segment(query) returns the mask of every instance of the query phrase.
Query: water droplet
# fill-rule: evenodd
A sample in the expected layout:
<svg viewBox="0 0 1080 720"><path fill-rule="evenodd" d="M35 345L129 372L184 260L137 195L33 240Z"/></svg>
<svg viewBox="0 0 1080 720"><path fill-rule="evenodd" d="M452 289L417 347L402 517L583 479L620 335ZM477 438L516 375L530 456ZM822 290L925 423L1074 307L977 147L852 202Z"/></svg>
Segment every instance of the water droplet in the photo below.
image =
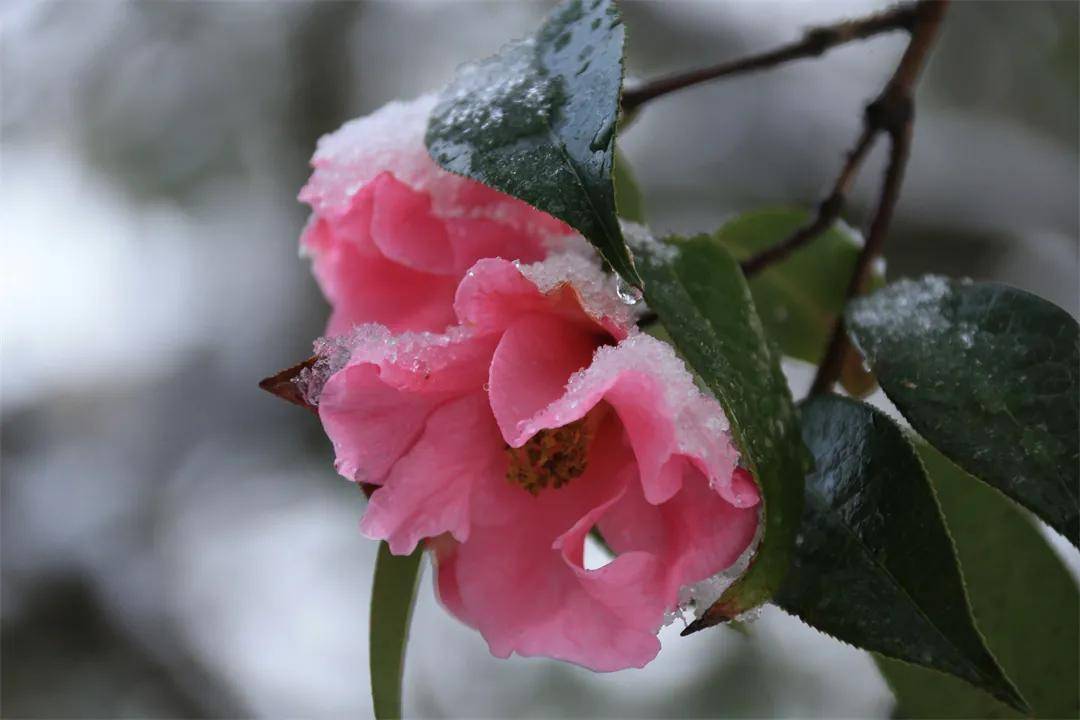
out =
<svg viewBox="0 0 1080 720"><path fill-rule="evenodd" d="M621 302L626 305L635 305L642 300L642 294L641 290L627 283L621 276L617 276L616 283L616 292Z"/></svg>

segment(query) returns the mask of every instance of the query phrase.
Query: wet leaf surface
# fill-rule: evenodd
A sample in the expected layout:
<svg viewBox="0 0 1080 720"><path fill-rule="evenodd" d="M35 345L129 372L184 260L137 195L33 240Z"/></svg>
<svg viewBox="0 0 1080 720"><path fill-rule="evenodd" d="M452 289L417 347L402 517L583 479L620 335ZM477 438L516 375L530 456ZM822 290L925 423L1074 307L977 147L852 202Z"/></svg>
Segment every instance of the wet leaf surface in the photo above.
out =
<svg viewBox="0 0 1080 720"><path fill-rule="evenodd" d="M814 457L816 469L807 479L805 508L791 568L777 599L779 605L819 630L852 645L959 677L1022 711L1026 705L983 642L971 614L955 550L930 483L914 449L896 425L882 413L859 401L827 395L813 397L800 405L803 437Z"/></svg>
<svg viewBox="0 0 1080 720"><path fill-rule="evenodd" d="M977 481L928 445L919 442L918 450L933 484L958 554L973 613L990 649L1031 706L1035 717L1053 718L1078 717L1080 710L1080 598L1075 579L1024 511L995 490ZM898 717L953 718L986 718L1019 717L1018 713L977 690L949 676L878 656L876 660L897 698Z"/></svg>
<svg viewBox="0 0 1080 720"><path fill-rule="evenodd" d="M612 174L616 203L619 217L638 223L645 223L645 205L644 198L639 188L635 175L623 153L616 152Z"/></svg>
<svg viewBox="0 0 1080 720"><path fill-rule="evenodd" d="M790 392L779 365L768 344L748 287L736 260L709 235L656 242L631 229L627 230L634 247L635 259L646 282L645 298L684 358L721 403L731 423L731 430L743 462L763 491L765 532L749 571L729 589L706 614L687 629L691 632L729 619L768 600L777 589L788 564L801 511L804 478L809 459L801 439Z"/></svg>
<svg viewBox="0 0 1080 720"><path fill-rule="evenodd" d="M967 471L1028 507L1075 545L1080 544L1080 382L1080 331L1076 322L1065 311L1030 293L997 283L969 283L928 276L920 280L898 282L870 296L853 302L845 317L849 333L878 378L884 391L920 435Z"/></svg>
<svg viewBox="0 0 1080 720"><path fill-rule="evenodd" d="M625 280L638 287L641 283L618 226L612 176L623 69L624 26L613 0L571 0L561 3L532 38L507 45L495 56L462 68L442 94L429 122L426 141L431 156L445 169L476 180L521 199L565 221L582 233Z"/></svg>

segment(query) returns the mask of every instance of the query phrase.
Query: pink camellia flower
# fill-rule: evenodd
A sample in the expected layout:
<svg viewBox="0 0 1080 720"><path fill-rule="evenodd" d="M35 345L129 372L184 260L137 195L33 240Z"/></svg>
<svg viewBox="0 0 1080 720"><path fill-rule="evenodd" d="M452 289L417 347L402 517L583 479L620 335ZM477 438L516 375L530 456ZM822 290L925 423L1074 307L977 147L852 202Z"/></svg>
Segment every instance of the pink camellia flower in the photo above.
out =
<svg viewBox="0 0 1080 720"><path fill-rule="evenodd" d="M360 526L365 535L387 541L393 554L408 554L422 541L435 555L438 596L453 614L482 633L494 655L550 656L604 672L645 665L659 652L658 630L677 613L716 588L736 559L747 557L759 523L757 487L738 463L721 406L703 393L667 344L641 333L597 265L577 254L557 254L531 266L494 258L477 261L458 287L453 306L459 324L442 333L393 333L378 324L361 325L349 335L321 341L321 362L307 378L309 393L336 451L336 467L347 478L376 486ZM616 556L600 569L583 567L584 538L596 527Z"/></svg>
<svg viewBox="0 0 1080 720"><path fill-rule="evenodd" d="M315 170L298 197L314 210L301 238L301 249L313 256L313 272L333 309L326 333L332 335L348 331L355 323L379 322L393 331L441 331L454 321L452 297L467 268L483 257L501 257L533 262L546 255L545 238L572 233L567 225L521 201L439 168L427 153L423 140L428 116L436 99L431 95L409 102L392 102L368 116L348 122L337 131L320 139L312 164Z"/></svg>

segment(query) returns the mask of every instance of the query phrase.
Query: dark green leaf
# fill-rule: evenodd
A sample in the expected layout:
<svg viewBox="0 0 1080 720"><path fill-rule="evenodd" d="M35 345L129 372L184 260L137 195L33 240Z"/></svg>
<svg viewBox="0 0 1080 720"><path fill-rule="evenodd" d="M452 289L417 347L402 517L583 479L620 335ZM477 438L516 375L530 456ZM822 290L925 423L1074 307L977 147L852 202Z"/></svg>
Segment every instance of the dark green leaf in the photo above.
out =
<svg viewBox="0 0 1080 720"><path fill-rule="evenodd" d="M846 289L863 241L857 232L841 221L780 262L772 265L754 275L749 282L757 309L770 339L776 341L784 354L814 364L821 360L836 318L844 308ZM741 262L782 242L813 219L812 214L804 210L785 208L770 208L742 214L726 223L715 235ZM871 290L883 285L883 274L879 269L871 275Z"/></svg>
<svg viewBox="0 0 1080 720"><path fill-rule="evenodd" d="M1026 705L985 646L971 616L955 551L931 486L916 453L899 428L886 415L856 400L829 395L812 397L800 406L803 437L814 457L816 469L807 479L805 508L792 567L777 598L778 604L814 627L852 645L949 673L984 689L1021 710Z"/></svg>
<svg viewBox="0 0 1080 720"><path fill-rule="evenodd" d="M381 541L376 562L372 594L369 635L370 641L369 657L374 716L380 720L401 718L401 692L405 650L418 581L422 549L418 547L410 556L396 556L391 554L386 543Z"/></svg>
<svg viewBox="0 0 1080 720"><path fill-rule="evenodd" d="M727 620L768 600L777 589L788 565L802 504L803 482L809 459L801 440L790 392L777 360L769 347L743 274L734 258L708 235L659 243L648 238L643 229L627 229L633 242L636 260L646 282L645 299L658 316L681 354L721 403L731 423L733 436L744 463L762 489L765 532L749 571L727 590L703 618L689 627L691 631Z"/></svg>
<svg viewBox="0 0 1080 720"><path fill-rule="evenodd" d="M629 165L624 154L616 151L612 175L617 209L619 217L638 223L645 223L645 203L634 174Z"/></svg>
<svg viewBox="0 0 1080 720"><path fill-rule="evenodd" d="M498 55L461 70L442 95L430 118L426 139L429 152L441 166L519 198L559 218L581 232L625 280L638 287L641 283L625 244L617 221L612 169L622 81L624 30L617 7L612 0L569 0L559 6L531 40L509 44Z"/></svg>
<svg viewBox="0 0 1080 720"><path fill-rule="evenodd" d="M845 315L849 332L885 391L919 434L966 470L1028 507L1075 545L1080 544L1080 382L1080 328L1066 312L1036 296L1001 284L960 282L928 276L918 281L903 281L853 303Z"/></svg>
<svg viewBox="0 0 1080 720"><path fill-rule="evenodd" d="M919 450L937 494L960 559L974 615L991 651L1028 701L1036 717L1059 718L1080 717L1080 597L1075 580L1024 512L996 491L976 481L926 444L919 444ZM875 658L898 699L898 714L903 717L970 718L1017 717L1016 713L990 697L950 677L897 661Z"/></svg>

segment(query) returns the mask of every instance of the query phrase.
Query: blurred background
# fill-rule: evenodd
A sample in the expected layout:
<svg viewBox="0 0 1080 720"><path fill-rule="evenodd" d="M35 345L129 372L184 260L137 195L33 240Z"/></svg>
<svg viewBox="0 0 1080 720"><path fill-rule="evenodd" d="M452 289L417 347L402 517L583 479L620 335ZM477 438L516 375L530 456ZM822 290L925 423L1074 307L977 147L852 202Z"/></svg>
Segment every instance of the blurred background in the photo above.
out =
<svg viewBox="0 0 1080 720"><path fill-rule="evenodd" d="M413 96L446 83L454 68L534 29L550 5L524 2L9 2L0 11L0 199L2 230L2 594L2 714L7 717L362 717L370 714L367 662L367 608L375 545L358 535L362 495L331 470L329 445L312 417L257 390L257 380L306 356L327 315L296 242L307 213L295 200L317 137L393 98ZM1010 282L1078 311L1078 8L1071 2L956 2L920 92L914 151L887 256L892 277L932 271ZM406 671L406 713L427 717L573 716L652 717L749 716L886 717L893 700L870 660L771 608L745 634L724 628L681 639L668 627L661 656L645 670L602 675L539 659L493 660L481 638L437 607L427 575L420 591ZM859 128L861 106L878 92L903 47L901 35L838 49L826 57L681 93L651 103L619 140L646 193L650 219L657 230L710 230L731 213L768 204L813 203L824 193ZM630 75L638 78L726 59L795 38L804 27L881 7L873 2L625 2ZM862 175L847 220L860 227L875 194L881 156ZM1075 570L1076 551L1056 544ZM806 371L793 366L794 384L806 383Z"/></svg>

